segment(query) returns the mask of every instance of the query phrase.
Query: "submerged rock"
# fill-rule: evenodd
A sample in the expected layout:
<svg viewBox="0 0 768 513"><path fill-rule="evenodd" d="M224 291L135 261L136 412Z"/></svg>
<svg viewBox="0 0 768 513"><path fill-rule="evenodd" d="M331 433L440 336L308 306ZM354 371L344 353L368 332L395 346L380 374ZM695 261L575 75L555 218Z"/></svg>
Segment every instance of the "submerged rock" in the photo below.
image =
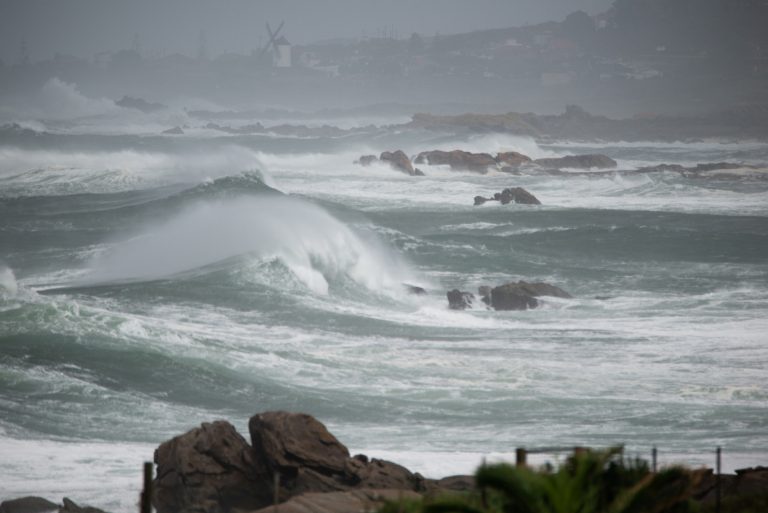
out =
<svg viewBox="0 0 768 513"><path fill-rule="evenodd" d="M617 162L613 159L605 155L599 154L589 154L585 155L573 155L557 158L546 158L534 160L534 163L540 166L558 169L566 168L587 169L593 168L604 169L613 168L617 167Z"/></svg>

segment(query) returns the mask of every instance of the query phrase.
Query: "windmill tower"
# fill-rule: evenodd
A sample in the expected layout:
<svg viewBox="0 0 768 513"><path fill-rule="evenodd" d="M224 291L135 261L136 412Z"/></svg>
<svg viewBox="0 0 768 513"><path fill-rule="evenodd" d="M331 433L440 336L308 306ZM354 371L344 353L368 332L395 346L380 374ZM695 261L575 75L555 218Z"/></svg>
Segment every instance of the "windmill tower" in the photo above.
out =
<svg viewBox="0 0 768 513"><path fill-rule="evenodd" d="M285 23L284 20L273 33L271 27L268 22L266 25L269 36L269 40L262 50L261 55L263 56L268 52L272 51L273 65L280 68L288 68L292 66L292 46L284 36L280 36L280 32L283 28Z"/></svg>

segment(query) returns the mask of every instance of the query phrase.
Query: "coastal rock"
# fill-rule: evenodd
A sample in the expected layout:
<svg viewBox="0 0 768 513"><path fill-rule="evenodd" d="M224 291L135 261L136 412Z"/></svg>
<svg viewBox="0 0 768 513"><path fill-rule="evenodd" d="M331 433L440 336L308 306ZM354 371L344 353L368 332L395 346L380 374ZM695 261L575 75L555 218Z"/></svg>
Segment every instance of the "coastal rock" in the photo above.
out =
<svg viewBox="0 0 768 513"><path fill-rule="evenodd" d="M617 166L617 162L608 156L600 154L590 154L586 155L573 155L557 158L546 158L534 160L534 163L540 166L545 167L559 169L566 168L587 169L594 168L603 169L614 168Z"/></svg>
<svg viewBox="0 0 768 513"><path fill-rule="evenodd" d="M473 153L460 150L446 151L435 150L420 153L414 161L418 164L426 163L429 165L447 165L453 170L466 170L484 173L487 172L489 167L496 167L497 161L490 154L484 153Z"/></svg>
<svg viewBox="0 0 768 513"><path fill-rule="evenodd" d="M504 152L498 153L495 159L497 163L507 166L515 168L528 163L533 162L531 158L523 154L512 151Z"/></svg>
<svg viewBox="0 0 768 513"><path fill-rule="evenodd" d="M179 126L175 126L175 127L163 131L162 134L171 135L183 135L184 133L183 129Z"/></svg>
<svg viewBox="0 0 768 513"><path fill-rule="evenodd" d="M447 297L449 304L449 308L455 310L462 310L466 309L470 307L474 301L474 296L472 293L459 291L457 288L447 292Z"/></svg>
<svg viewBox="0 0 768 513"><path fill-rule="evenodd" d="M367 167L371 165L379 160L377 156L375 155L363 155L353 163L365 167Z"/></svg>
<svg viewBox="0 0 768 513"><path fill-rule="evenodd" d="M569 293L558 287L543 282L529 283L524 281L520 281L516 283L510 283L491 289L488 295L483 294L484 300L496 310L524 310L538 307L539 302L535 297L544 296L551 296L563 298L573 298ZM485 288L481 293L487 291Z"/></svg>
<svg viewBox="0 0 768 513"><path fill-rule="evenodd" d="M480 196L474 196L474 206L482 205L488 201L498 201L503 205L511 203L536 205L540 205L541 203L535 196L523 188L517 187L507 188L498 193L495 193L492 198L487 198Z"/></svg>
<svg viewBox="0 0 768 513"><path fill-rule="evenodd" d="M60 506L48 500L41 497L31 496L8 500L6 500L0 503L0 513L44 513L58 511Z"/></svg>
<svg viewBox="0 0 768 513"><path fill-rule="evenodd" d="M418 286L405 283L402 285L405 287L406 291L410 293L410 294L419 295L426 295L427 293L425 289L419 286Z"/></svg>
<svg viewBox="0 0 768 513"><path fill-rule="evenodd" d="M382 153L379 158L382 161L389 163L392 168L406 173L410 175L415 175L415 171L411 162L407 155L402 150L398 150L394 152L390 152L386 151Z"/></svg>
<svg viewBox="0 0 768 513"><path fill-rule="evenodd" d="M325 475L339 474L344 473L347 461L350 457L349 450L333 436L320 421L309 415L275 411L254 415L249 422L249 430L253 449L256 459L265 463L270 471L278 471L282 474L291 475L297 473L299 468L308 468Z"/></svg>
<svg viewBox="0 0 768 513"><path fill-rule="evenodd" d="M153 503L159 513L175 513L179 511L192 511L212 513L227 512L234 508L248 510L258 509L272 502L271 481L267 469L255 459L253 451L246 441L229 422L222 421L204 424L164 443L155 451L154 460L157 465Z"/></svg>
<svg viewBox="0 0 768 513"><path fill-rule="evenodd" d="M359 488L392 489L416 491L421 491L425 489L424 478L411 472L401 465L391 462L374 458L369 461L365 458L353 458L348 460L345 474L350 483Z"/></svg>
<svg viewBox="0 0 768 513"><path fill-rule="evenodd" d="M293 498L279 505L279 509L272 506L259 510L255 513L311 513L358 513L368 511L376 511L387 502L398 501L403 499L410 500L417 500L421 496L414 492L403 490L360 489L342 492L324 493L306 493Z"/></svg>

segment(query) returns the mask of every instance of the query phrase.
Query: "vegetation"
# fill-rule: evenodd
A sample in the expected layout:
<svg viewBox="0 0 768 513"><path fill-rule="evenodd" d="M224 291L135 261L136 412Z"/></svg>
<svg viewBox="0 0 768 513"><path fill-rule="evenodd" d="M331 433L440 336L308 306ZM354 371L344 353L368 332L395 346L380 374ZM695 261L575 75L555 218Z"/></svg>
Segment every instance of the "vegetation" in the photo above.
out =
<svg viewBox="0 0 768 513"><path fill-rule="evenodd" d="M702 477L702 473L679 467L668 468L653 474L643 460L624 458L621 448L614 448L606 451L586 451L575 455L559 468L546 467L538 470L501 464L480 467L475 476L478 491L471 494L440 499L387 504L379 513L684 513L698 511L690 498Z"/></svg>

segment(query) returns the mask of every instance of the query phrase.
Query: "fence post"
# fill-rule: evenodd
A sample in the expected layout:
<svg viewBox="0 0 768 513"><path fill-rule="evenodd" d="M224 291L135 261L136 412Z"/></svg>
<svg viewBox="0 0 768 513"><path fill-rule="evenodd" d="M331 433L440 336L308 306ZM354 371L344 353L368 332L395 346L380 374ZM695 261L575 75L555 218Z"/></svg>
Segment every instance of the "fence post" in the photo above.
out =
<svg viewBox="0 0 768 513"><path fill-rule="evenodd" d="M517 448L516 451L516 466L518 467L522 467L526 466L527 462L527 452L525 448Z"/></svg>
<svg viewBox="0 0 768 513"><path fill-rule="evenodd" d="M716 449L716 507L715 509L716 513L720 513L721 509L721 457L722 451L720 445Z"/></svg>
<svg viewBox="0 0 768 513"><path fill-rule="evenodd" d="M143 469L143 490L140 499L140 508L141 513L151 513L152 509L152 489L153 467L153 462L145 462Z"/></svg>
<svg viewBox="0 0 768 513"><path fill-rule="evenodd" d="M654 474L657 473L657 447L653 445L652 452L652 471Z"/></svg>

